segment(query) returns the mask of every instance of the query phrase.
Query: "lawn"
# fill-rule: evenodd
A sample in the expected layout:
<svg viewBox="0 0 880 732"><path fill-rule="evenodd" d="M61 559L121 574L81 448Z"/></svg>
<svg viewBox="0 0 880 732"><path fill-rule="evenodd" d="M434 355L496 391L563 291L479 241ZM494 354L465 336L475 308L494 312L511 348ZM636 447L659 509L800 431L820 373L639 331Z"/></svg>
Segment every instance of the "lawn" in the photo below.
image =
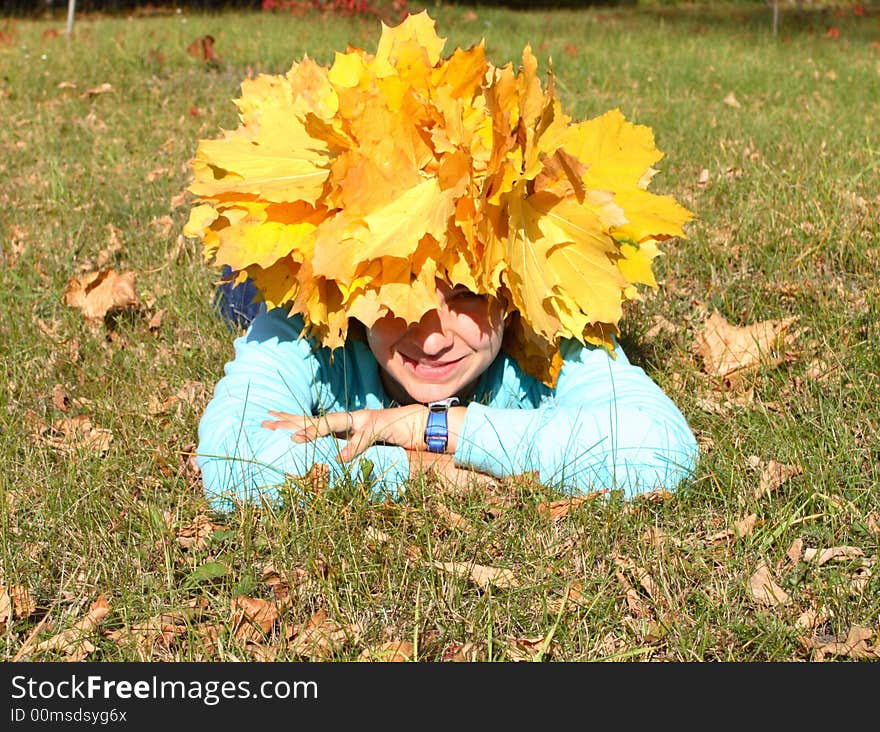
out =
<svg viewBox="0 0 880 732"><path fill-rule="evenodd" d="M664 156L650 190L673 195L697 215L683 239L666 242L656 268L659 285L625 312L623 346L680 406L700 440L698 473L675 494L658 493L627 504L611 495L574 502L527 478L459 491L419 476L399 503L372 504L358 491L316 491L308 502L212 515L192 459L198 419L231 352L231 335L211 310L216 271L203 262L199 243L181 235L192 198L185 193L197 141L237 126L235 99L242 79L260 73L283 73L305 54L325 65L349 43L373 51L381 29L377 18L314 14L161 12L111 17L81 15L67 38L64 18L0 19L0 216L2 283L0 290L0 523L0 645L3 660L230 660L856 661L880 658L880 499L880 385L878 268L880 257L880 11L850 5L813 11L784 7L775 38L769 8L759 4L520 10L439 4L428 8L449 51L485 40L487 56L494 64L519 63L524 44L532 44L542 77L551 64L564 110L581 119L618 107L630 121L650 126ZM128 276L128 308L91 321L71 298L76 283L108 268ZM736 369L712 356L718 332L764 347Z"/></svg>

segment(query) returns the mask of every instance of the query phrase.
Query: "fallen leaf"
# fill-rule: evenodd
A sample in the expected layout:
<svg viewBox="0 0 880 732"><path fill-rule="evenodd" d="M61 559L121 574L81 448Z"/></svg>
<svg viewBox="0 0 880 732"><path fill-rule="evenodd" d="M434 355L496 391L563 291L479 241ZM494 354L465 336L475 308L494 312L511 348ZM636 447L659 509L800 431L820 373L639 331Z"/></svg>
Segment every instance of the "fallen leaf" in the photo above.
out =
<svg viewBox="0 0 880 732"><path fill-rule="evenodd" d="M697 180L697 184L702 187L707 186L710 180L710 174L708 168L703 168L700 172Z"/></svg>
<svg viewBox="0 0 880 732"><path fill-rule="evenodd" d="M135 645L141 659L145 661L152 660L157 646L163 649L169 649L176 640L187 632L188 625L186 616L180 612L163 612L145 621L133 624L132 626L114 630L104 635L120 646Z"/></svg>
<svg viewBox="0 0 880 732"><path fill-rule="evenodd" d="M543 502L538 505L537 510L538 514L548 518L555 522L560 520L583 503L609 492L608 490L601 490L581 496L574 496L549 502Z"/></svg>
<svg viewBox="0 0 880 732"><path fill-rule="evenodd" d="M680 328L661 315L654 315L651 320L651 326L645 334L646 339L653 339L662 334L674 335L679 332Z"/></svg>
<svg viewBox="0 0 880 732"><path fill-rule="evenodd" d="M739 521L731 528L707 536L704 540L705 543L710 544L727 543L750 535L757 523L758 517L756 513L752 513Z"/></svg>
<svg viewBox="0 0 880 732"><path fill-rule="evenodd" d="M83 98L90 98L102 94L113 92L113 86L109 83L103 83L99 85L88 89L80 95Z"/></svg>
<svg viewBox="0 0 880 732"><path fill-rule="evenodd" d="M486 649L485 644L470 642L464 643L452 643L446 646L441 655L441 661L446 662L467 662L472 663L484 660L486 655Z"/></svg>
<svg viewBox="0 0 880 732"><path fill-rule="evenodd" d="M91 643L89 636L93 634L109 612L110 606L102 594L92 603L86 616L67 629L36 645L33 649L34 653L56 650L62 652L66 660L72 662L79 662L95 650L95 646Z"/></svg>
<svg viewBox="0 0 880 732"><path fill-rule="evenodd" d="M786 553L787 557L792 564L797 564L801 559L803 552L803 545L804 543L802 538L798 537L792 543Z"/></svg>
<svg viewBox="0 0 880 732"><path fill-rule="evenodd" d="M108 232L108 245L98 254L97 261L97 266L102 269L108 264L116 253L122 250L123 244L123 233L121 229L113 225L108 223L106 227Z"/></svg>
<svg viewBox="0 0 880 732"><path fill-rule="evenodd" d="M159 233L163 237L167 238L174 227L174 220L167 214L160 217L152 219L150 223Z"/></svg>
<svg viewBox="0 0 880 732"><path fill-rule="evenodd" d="M590 599L583 593L583 585L579 582L573 582L568 588L565 596L552 599L547 604L547 612L553 615L559 614L566 609L574 609L586 607L590 606Z"/></svg>
<svg viewBox="0 0 880 732"><path fill-rule="evenodd" d="M151 317L148 323L148 330L151 332L156 332L160 329L162 321L167 310L163 308L154 313Z"/></svg>
<svg viewBox="0 0 880 732"><path fill-rule="evenodd" d="M867 641L875 636L875 631L865 627L853 626L849 631L845 640L841 641L835 639L817 638L801 639L802 643L814 651L814 660L823 662L827 656L842 656L857 659L880 659L880 637L874 645L869 647Z"/></svg>
<svg viewBox="0 0 880 732"><path fill-rule="evenodd" d="M36 602L27 588L19 584L8 587L8 594L12 602L13 614L16 619L27 618L37 610Z"/></svg>
<svg viewBox="0 0 880 732"><path fill-rule="evenodd" d="M189 191L185 189L171 198L169 205L171 210L174 210L184 205L187 201L189 197Z"/></svg>
<svg viewBox="0 0 880 732"><path fill-rule="evenodd" d="M56 420L50 428L43 425L38 430L36 437L42 444L62 452L74 452L82 450L99 454L105 454L113 440L112 432L108 429L94 425L89 417L83 414L75 416Z"/></svg>
<svg viewBox="0 0 880 732"><path fill-rule="evenodd" d="M368 526L365 532L365 538L368 544L376 546L386 544L390 541L390 536L384 532L372 526Z"/></svg>
<svg viewBox="0 0 880 732"><path fill-rule="evenodd" d="M510 569L497 568L464 562L444 562L437 560L430 563L433 567L449 573L458 577L467 577L485 591L491 586L500 588L517 587L519 583Z"/></svg>
<svg viewBox="0 0 880 732"><path fill-rule="evenodd" d="M735 108L742 108L740 103L733 92L731 91L724 97L723 102L726 105Z"/></svg>
<svg viewBox="0 0 880 732"><path fill-rule="evenodd" d="M227 530L225 526L212 522L209 517L203 514L197 514L189 525L180 528L176 533L176 539L179 545L185 549L207 549L207 539L215 532Z"/></svg>
<svg viewBox="0 0 880 732"><path fill-rule="evenodd" d="M776 490L791 477L803 474L803 468L799 465L782 464L772 459L766 462L753 455L747 459L751 467L761 470L759 484L755 489L753 494L755 499L759 499Z"/></svg>
<svg viewBox="0 0 880 732"><path fill-rule="evenodd" d="M808 548L804 550L803 559L806 562L811 562L819 566L836 559L844 559L864 556L864 552L860 548L851 546L836 546L824 550L820 552L815 548Z"/></svg>
<svg viewBox="0 0 880 732"><path fill-rule="evenodd" d="M835 26L828 26L825 33L825 37L831 39L839 39L841 32L839 28Z"/></svg>
<svg viewBox="0 0 880 732"><path fill-rule="evenodd" d="M362 633L359 626L355 624L344 626L328 619L325 612L321 610L313 615L306 624L292 628L288 633L289 647L290 651L296 655L305 657L313 661L324 661L328 660L341 651L346 644L355 643Z"/></svg>
<svg viewBox="0 0 880 732"><path fill-rule="evenodd" d="M88 320L101 321L109 314L114 312L139 308L140 304L135 288L135 272L129 272L118 274L112 267L98 272L87 273L80 278L74 277L69 278L64 294L64 303L69 306L79 308Z"/></svg>
<svg viewBox="0 0 880 732"><path fill-rule="evenodd" d="M527 662L542 661L558 653L559 648L557 643L544 637L536 637L534 638L506 638L498 641L500 646L505 650L508 660L514 662Z"/></svg>
<svg viewBox="0 0 880 732"><path fill-rule="evenodd" d="M628 608L631 614L636 617L641 618L652 617L652 612L650 607L645 601L620 569L616 569L614 573L616 578L623 588L625 593L624 597Z"/></svg>
<svg viewBox="0 0 880 732"><path fill-rule="evenodd" d="M762 558L749 580L748 588L753 599L760 604L770 607L790 604L791 599L784 589L774 582L766 562Z"/></svg>
<svg viewBox="0 0 880 732"><path fill-rule="evenodd" d="M63 386L59 384L53 385L52 398L53 406L60 411L66 412L69 409L71 401L67 392Z"/></svg>
<svg viewBox="0 0 880 732"><path fill-rule="evenodd" d="M809 608L800 615L795 622L796 627L806 630L811 630L825 623L833 617L833 613L825 607L819 608Z"/></svg>
<svg viewBox="0 0 880 732"><path fill-rule="evenodd" d="M714 311L706 321L702 329L695 336L695 346L697 353L703 358L704 369L708 374L732 381L743 372L756 369L762 364L777 365L783 361L783 355L779 352L785 342L789 327L796 319L790 318L782 320L768 320L741 327L730 324L718 311Z"/></svg>
<svg viewBox="0 0 880 732"><path fill-rule="evenodd" d="M194 40L186 46L186 53L206 63L219 61L215 48L215 40L213 36L209 35L204 35Z"/></svg>
<svg viewBox="0 0 880 732"><path fill-rule="evenodd" d="M439 503L433 505L433 510L447 525L450 529L461 531L465 533L471 533L475 530L466 518L459 514L453 511L443 504Z"/></svg>
<svg viewBox="0 0 880 732"><path fill-rule="evenodd" d="M414 649L412 643L407 641L389 641L378 645L365 648L359 656L358 660L364 662L409 662L413 660Z"/></svg>
<svg viewBox="0 0 880 732"><path fill-rule="evenodd" d="M261 642L269 632L279 616L279 610L275 604L263 599L244 596L237 596L231 601L230 606L233 612L232 631L235 638L242 642Z"/></svg>
<svg viewBox="0 0 880 732"><path fill-rule="evenodd" d="M4 633L6 632L9 626L9 622L13 616L13 609L11 596L7 588L0 586L0 630Z"/></svg>
<svg viewBox="0 0 880 732"><path fill-rule="evenodd" d="M146 182L150 183L162 177L166 176L171 173L171 169L167 167L158 167L150 171L145 178Z"/></svg>

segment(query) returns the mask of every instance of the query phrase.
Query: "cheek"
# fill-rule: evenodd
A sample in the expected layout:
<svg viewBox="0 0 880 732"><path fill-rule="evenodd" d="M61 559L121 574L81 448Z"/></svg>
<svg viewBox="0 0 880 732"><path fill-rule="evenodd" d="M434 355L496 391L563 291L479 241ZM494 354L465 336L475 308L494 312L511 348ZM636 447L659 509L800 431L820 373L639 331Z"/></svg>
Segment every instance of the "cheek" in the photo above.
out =
<svg viewBox="0 0 880 732"><path fill-rule="evenodd" d="M500 308L493 307L487 312L484 305L481 311L468 314L460 314L459 319L459 332L466 335L466 340L476 350L490 350L496 353L500 346L504 328L504 322Z"/></svg>
<svg viewBox="0 0 880 732"><path fill-rule="evenodd" d="M405 328L398 326L396 321L380 320L371 328L367 329L366 335L369 348L380 362L386 361L391 351L394 344L398 342L405 332Z"/></svg>

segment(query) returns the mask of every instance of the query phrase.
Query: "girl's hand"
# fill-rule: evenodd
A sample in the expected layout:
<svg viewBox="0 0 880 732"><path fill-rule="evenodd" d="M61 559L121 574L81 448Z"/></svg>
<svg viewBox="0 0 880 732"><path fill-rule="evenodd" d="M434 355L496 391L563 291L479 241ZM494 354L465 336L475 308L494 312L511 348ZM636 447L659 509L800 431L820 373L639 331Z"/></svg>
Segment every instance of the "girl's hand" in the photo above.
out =
<svg viewBox="0 0 880 732"><path fill-rule="evenodd" d="M263 421L262 426L268 429L288 429L293 431L291 438L294 442L305 443L323 436L331 435L348 439L336 459L344 462L352 459L376 442L398 445L409 450L426 450L424 436L429 410L423 405L415 404L396 408L373 410L366 409L349 412L332 412L319 417L300 415L277 411L268 411L274 419Z"/></svg>

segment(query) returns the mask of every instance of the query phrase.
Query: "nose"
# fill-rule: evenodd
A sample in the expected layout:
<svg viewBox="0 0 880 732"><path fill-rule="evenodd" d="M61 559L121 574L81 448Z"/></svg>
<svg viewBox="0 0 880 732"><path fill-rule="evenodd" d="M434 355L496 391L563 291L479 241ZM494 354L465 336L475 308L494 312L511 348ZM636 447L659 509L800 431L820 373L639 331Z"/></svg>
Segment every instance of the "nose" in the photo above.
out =
<svg viewBox="0 0 880 732"><path fill-rule="evenodd" d="M444 304L439 308L428 311L419 322L410 328L409 336L426 356L435 356L447 350L453 345L454 335L451 325L452 314Z"/></svg>

